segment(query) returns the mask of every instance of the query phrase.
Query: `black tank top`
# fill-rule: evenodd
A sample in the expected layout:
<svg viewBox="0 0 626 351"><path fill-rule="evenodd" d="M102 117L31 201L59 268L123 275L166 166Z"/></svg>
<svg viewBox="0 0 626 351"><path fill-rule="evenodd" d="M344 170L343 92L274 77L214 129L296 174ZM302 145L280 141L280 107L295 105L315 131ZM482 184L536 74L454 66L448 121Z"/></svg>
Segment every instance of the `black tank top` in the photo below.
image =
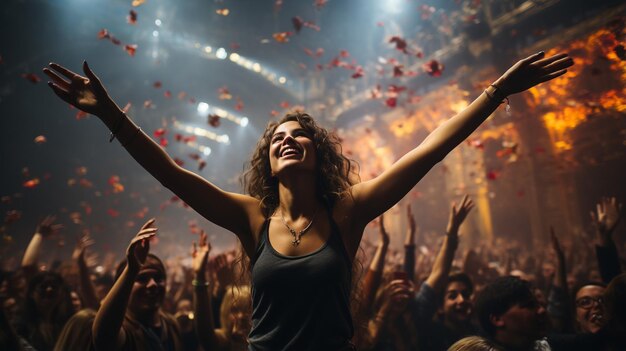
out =
<svg viewBox="0 0 626 351"><path fill-rule="evenodd" d="M308 350L318 350L332 351L352 348L350 341L353 335L353 327L349 305L349 300L351 287L352 265L336 225L330 218L332 232L325 244L317 250L309 254L301 256L286 256L279 253L271 246L268 231L270 220L266 219L255 255L251 263L252 289L252 328L249 335L249 351Z"/></svg>

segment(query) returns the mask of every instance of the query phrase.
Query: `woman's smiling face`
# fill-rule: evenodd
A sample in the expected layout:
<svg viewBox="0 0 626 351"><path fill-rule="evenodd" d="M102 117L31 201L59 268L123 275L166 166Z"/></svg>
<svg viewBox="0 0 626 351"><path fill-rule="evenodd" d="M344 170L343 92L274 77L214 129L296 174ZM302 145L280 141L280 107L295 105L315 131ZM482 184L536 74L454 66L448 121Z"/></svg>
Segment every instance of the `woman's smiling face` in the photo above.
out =
<svg viewBox="0 0 626 351"><path fill-rule="evenodd" d="M299 170L305 170L314 171L316 163L316 152L314 143L310 134L296 121L288 121L278 126L274 132L270 141L269 155L272 174L275 177L285 170L295 167Z"/></svg>

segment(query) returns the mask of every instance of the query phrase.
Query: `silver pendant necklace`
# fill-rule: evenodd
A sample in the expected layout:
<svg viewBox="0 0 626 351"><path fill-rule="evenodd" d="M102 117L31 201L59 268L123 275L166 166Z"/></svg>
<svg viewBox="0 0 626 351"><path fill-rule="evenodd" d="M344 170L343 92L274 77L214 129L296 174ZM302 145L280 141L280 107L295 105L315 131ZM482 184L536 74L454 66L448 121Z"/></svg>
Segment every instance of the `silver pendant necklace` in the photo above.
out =
<svg viewBox="0 0 626 351"><path fill-rule="evenodd" d="M283 211L281 209L281 218L282 222L284 225L289 231L293 237L292 244L295 248L296 247L300 244L302 235L303 235L309 230L312 225L317 214L317 209L313 216L311 220L306 227L302 230L298 232L297 232L292 228L288 225L284 217Z"/></svg>

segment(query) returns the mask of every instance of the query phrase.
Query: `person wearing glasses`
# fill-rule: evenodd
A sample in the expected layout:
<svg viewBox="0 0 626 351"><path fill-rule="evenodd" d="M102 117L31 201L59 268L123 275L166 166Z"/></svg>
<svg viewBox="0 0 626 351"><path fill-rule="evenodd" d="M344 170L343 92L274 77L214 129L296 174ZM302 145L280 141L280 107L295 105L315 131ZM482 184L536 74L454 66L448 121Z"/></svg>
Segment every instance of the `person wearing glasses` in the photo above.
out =
<svg viewBox="0 0 626 351"><path fill-rule="evenodd" d="M575 299L574 303L575 328L578 333L597 333L603 326L605 321L604 318L605 311L603 298L606 288L606 284L599 282L589 282L581 284L574 292Z"/></svg>

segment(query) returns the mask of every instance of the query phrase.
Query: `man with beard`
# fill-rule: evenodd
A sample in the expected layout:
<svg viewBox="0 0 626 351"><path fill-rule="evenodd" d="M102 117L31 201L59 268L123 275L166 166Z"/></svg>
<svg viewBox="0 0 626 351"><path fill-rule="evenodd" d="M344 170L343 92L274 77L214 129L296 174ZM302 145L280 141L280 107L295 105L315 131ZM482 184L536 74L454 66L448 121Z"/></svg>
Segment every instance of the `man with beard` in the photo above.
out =
<svg viewBox="0 0 626 351"><path fill-rule="evenodd" d="M147 350L170 351L182 350L180 331L175 319L161 310L165 294L166 275L164 265L158 257L149 253L149 240L155 236L157 229L154 225L154 218L143 224L141 229L131 241L126 253L127 259L118 267L116 281L111 290L102 302L101 307L96 315L93 327L93 341L96 350Z"/></svg>

